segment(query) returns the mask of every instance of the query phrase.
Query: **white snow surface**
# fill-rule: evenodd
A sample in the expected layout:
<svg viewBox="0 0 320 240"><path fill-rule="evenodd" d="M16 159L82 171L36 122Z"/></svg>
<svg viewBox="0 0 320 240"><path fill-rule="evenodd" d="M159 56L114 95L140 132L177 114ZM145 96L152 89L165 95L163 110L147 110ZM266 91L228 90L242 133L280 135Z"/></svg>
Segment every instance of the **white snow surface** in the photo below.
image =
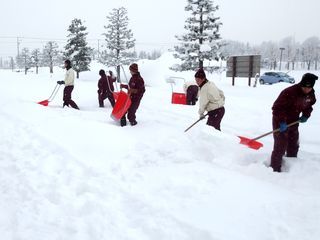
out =
<svg viewBox="0 0 320 240"><path fill-rule="evenodd" d="M46 107L36 103L48 98L58 80L63 80L64 70L56 67L50 76L48 68L41 68L39 74L0 70L0 125L0 235L3 240L99 240L103 239L122 240L311 240L320 239L320 137L320 108L317 102L310 120L300 126L300 149L298 158L285 159L284 172L275 174L269 166L273 142L272 134L260 139L265 146L257 151L239 143L238 135L253 138L271 130L271 107L279 92L291 84L259 85L255 88L248 86L248 80L243 78L236 79L235 87L231 85L231 79L222 74L207 74L207 78L224 91L226 98L226 113L222 121L222 132L216 131L202 121L185 133L185 129L198 119L198 106L171 105L171 86L164 80L169 76L183 77L187 80L194 80L194 72L174 73L167 68L176 62L169 52L158 59L139 61L139 68L147 86L145 95L137 112L138 125L122 127L109 116L112 110L109 101L105 100L105 108L98 108L97 92L98 70L104 66L92 62L90 72L80 73L80 78L76 80L73 98L81 110L62 108L62 88L52 102ZM290 71L298 82L305 71ZM318 99L320 90L318 81L315 88ZM180 82L173 89L182 89ZM318 75L320 71L310 71Z"/></svg>

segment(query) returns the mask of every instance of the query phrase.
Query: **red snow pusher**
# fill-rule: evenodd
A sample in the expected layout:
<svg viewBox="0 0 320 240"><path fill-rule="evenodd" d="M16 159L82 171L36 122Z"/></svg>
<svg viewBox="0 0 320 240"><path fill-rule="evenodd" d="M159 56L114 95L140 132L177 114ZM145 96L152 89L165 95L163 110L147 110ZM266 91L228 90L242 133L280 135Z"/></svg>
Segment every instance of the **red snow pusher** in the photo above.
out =
<svg viewBox="0 0 320 240"><path fill-rule="evenodd" d="M55 97L57 93L58 92L61 85L57 83L49 98L45 100L38 102L37 103L44 106L48 106L49 102L51 102Z"/></svg>
<svg viewBox="0 0 320 240"><path fill-rule="evenodd" d="M174 88L173 85L177 85L177 82L180 82L181 88L184 83L185 83L185 79L181 77L168 77L166 80L167 83L170 83L172 92L171 103L174 104L181 104L186 105L186 94L181 92L174 92Z"/></svg>
<svg viewBox="0 0 320 240"><path fill-rule="evenodd" d="M119 94L119 92L113 92L113 96L115 101L117 101Z"/></svg>
<svg viewBox="0 0 320 240"><path fill-rule="evenodd" d="M124 116L131 104L131 100L129 94L121 90L120 91L117 95L118 95L116 101L115 105L111 114L111 118L112 118L115 120L119 120Z"/></svg>
<svg viewBox="0 0 320 240"><path fill-rule="evenodd" d="M274 130L261 135L255 138L251 139L242 136L238 136L240 139L240 144L241 144L248 146L250 148L257 150L264 146L263 145L263 144L257 141L255 141L266 136L273 133L280 131L280 128L278 128ZM287 125L289 127L299 123L299 121L295 121Z"/></svg>
<svg viewBox="0 0 320 240"><path fill-rule="evenodd" d="M174 104L181 104L186 105L186 94L182 93L177 93L173 92L172 94L172 98L171 103Z"/></svg>
<svg viewBox="0 0 320 240"><path fill-rule="evenodd" d="M205 117L209 114L207 113L202 117L204 118L200 118L186 129L185 130L184 132L186 132L199 122L204 119L205 119Z"/></svg>
<svg viewBox="0 0 320 240"><path fill-rule="evenodd" d="M113 110L110 116L115 120L120 120L127 111L131 104L131 100L129 94L123 91L122 88L129 90L128 81L125 71L122 65L120 65L121 68L123 72L123 77L124 75L126 84L123 84L121 80L119 78L120 82L120 91L118 90L118 86L117 82L115 83L116 87L116 91L113 92L113 96L115 101L115 105L113 108Z"/></svg>

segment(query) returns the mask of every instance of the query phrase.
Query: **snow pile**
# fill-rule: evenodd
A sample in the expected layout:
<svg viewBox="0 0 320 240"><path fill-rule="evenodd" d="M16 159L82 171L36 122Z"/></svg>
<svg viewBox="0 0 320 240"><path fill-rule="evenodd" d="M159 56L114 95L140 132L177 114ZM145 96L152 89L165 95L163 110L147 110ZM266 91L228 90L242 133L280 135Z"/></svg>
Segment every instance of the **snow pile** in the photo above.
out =
<svg viewBox="0 0 320 240"><path fill-rule="evenodd" d="M198 106L171 105L171 87L165 80L168 74L193 80L193 72L175 73L168 69L174 61L170 54L166 54L156 61L143 60L138 62L141 73L148 85L147 90L137 114L138 125L122 127L109 117L112 109L107 100L104 108L98 108L97 91L98 72L103 66L93 63L91 72L81 73L72 96L81 111L62 107L62 89L47 108L35 103L48 98L58 79L63 79L64 69L56 69L51 77L48 69L41 69L40 74L30 73L26 74L0 70L1 87L0 130L0 233L3 239L43 240L70 239L80 240L121 239L181 239L222 240L226 239L249 240L311 240L320 238L319 222L320 218L320 166L319 149L320 111L317 103L311 118L300 126L301 146L298 159L285 159L285 172L278 174L272 172L268 166L273 142L271 135L260 140L265 146L256 151L239 144L238 134L252 138L271 130L271 105L281 90L290 84L260 85L256 88L247 86L247 79L236 79L236 86L231 86L231 79L219 74L208 74L208 78L224 91L226 98L226 114L222 122L222 132L218 132L201 122L184 134L184 130L198 119ZM290 72L298 80L304 72ZM315 87L317 94L320 90L318 82Z"/></svg>

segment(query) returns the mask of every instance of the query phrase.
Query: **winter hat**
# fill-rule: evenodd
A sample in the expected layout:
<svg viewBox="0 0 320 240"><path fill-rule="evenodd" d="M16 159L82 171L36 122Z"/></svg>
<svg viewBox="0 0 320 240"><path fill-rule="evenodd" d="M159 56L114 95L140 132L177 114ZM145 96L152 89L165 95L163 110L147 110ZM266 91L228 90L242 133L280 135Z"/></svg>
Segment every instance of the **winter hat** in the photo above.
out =
<svg viewBox="0 0 320 240"><path fill-rule="evenodd" d="M300 84L301 87L306 87L313 88L314 85L316 80L318 79L318 76L315 75L311 73L307 73L305 74L304 74L299 84Z"/></svg>
<svg viewBox="0 0 320 240"><path fill-rule="evenodd" d="M203 69L204 68L200 68L195 74L195 78L205 79L206 77L206 75Z"/></svg>
<svg viewBox="0 0 320 240"><path fill-rule="evenodd" d="M105 75L105 72L102 68L99 72L99 74L100 76Z"/></svg>
<svg viewBox="0 0 320 240"><path fill-rule="evenodd" d="M71 67L71 61L68 59L63 62L67 65L65 65L67 70L69 70Z"/></svg>
<svg viewBox="0 0 320 240"><path fill-rule="evenodd" d="M129 70L131 70L133 72L138 72L138 65L135 63L134 63L130 65Z"/></svg>
<svg viewBox="0 0 320 240"><path fill-rule="evenodd" d="M71 62L68 58L66 61L65 59L65 63L69 66L71 66Z"/></svg>

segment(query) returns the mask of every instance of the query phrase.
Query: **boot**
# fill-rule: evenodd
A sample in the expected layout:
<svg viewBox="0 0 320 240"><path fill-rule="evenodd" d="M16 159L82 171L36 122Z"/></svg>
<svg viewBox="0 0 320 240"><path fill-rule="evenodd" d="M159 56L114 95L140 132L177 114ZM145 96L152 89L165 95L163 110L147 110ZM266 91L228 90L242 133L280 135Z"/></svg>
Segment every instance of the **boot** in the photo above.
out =
<svg viewBox="0 0 320 240"><path fill-rule="evenodd" d="M131 126L135 126L137 123L137 121L135 120L131 122L130 121Z"/></svg>
<svg viewBox="0 0 320 240"><path fill-rule="evenodd" d="M126 123L126 118L124 117L120 119L120 123L121 127L126 126L127 122Z"/></svg>

